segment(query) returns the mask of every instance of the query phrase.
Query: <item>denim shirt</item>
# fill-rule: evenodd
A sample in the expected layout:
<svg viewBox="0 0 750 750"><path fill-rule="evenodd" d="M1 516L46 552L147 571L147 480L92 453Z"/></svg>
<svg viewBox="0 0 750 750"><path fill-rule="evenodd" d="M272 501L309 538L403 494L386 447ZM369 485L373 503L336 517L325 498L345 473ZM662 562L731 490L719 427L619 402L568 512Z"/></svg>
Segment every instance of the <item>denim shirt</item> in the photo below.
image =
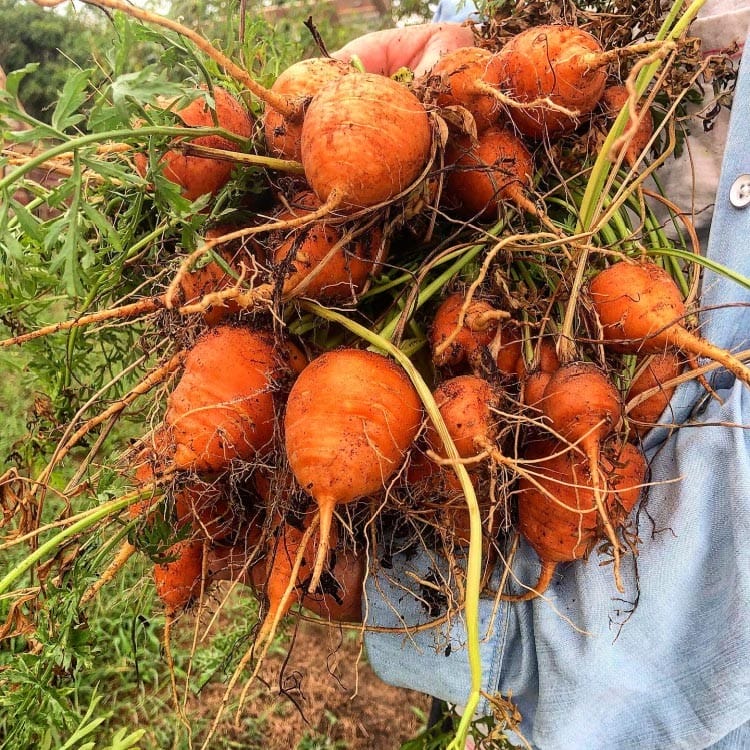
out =
<svg viewBox="0 0 750 750"><path fill-rule="evenodd" d="M479 15L473 0L441 0L433 16L432 21L436 23L441 22L455 22L460 23L466 20L479 20Z"/></svg>
<svg viewBox="0 0 750 750"><path fill-rule="evenodd" d="M510 695L522 714L521 733L537 750L649 750L750 748L750 389L721 369L711 375L720 403L692 380L679 388L661 420L665 426L653 429L645 442L651 470L648 494L635 516L640 538L638 555L623 558L624 595L614 589L611 566L600 566L595 552L588 561L559 565L555 580L542 598L522 603L479 602L483 691ZM389 633L365 633L368 657L377 674L388 683L421 691L460 706L471 692L465 624L459 612L450 622L410 633L407 627L430 621L409 572L422 576L441 562L425 552L413 558L395 557L391 570L379 571L366 582L365 622L402 630ZM730 189L739 175L750 174L750 44L741 62L707 252L708 257L750 278L750 205L738 209L730 201ZM750 291L722 276L705 271L702 289L701 331L708 340L734 351L750 348ZM520 581L533 582L539 566L535 554L522 545L513 568Z"/></svg>

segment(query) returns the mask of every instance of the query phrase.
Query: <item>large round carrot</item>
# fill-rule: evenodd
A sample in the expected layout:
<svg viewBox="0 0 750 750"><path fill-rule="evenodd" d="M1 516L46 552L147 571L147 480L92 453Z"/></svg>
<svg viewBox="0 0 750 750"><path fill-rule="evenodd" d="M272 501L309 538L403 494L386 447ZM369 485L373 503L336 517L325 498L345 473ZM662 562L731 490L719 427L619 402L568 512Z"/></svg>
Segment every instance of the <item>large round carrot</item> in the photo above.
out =
<svg viewBox="0 0 750 750"><path fill-rule="evenodd" d="M347 348L329 352L312 361L302 372L289 393L284 421L284 437L289 464L300 486L315 499L320 511L320 543L309 589L315 590L326 559L332 518L336 506L383 491L389 479L400 467L422 421L421 402L408 377L393 361L373 352Z"/></svg>
<svg viewBox="0 0 750 750"><path fill-rule="evenodd" d="M750 370L742 362L725 350L712 344L686 329L683 324L686 308L680 292L672 277L662 268L651 262L637 263L621 261L599 272L591 281L589 287L591 301L598 317L607 346L619 351L642 353L657 353L672 347L718 362L742 381L750 385Z"/></svg>
<svg viewBox="0 0 750 750"><path fill-rule="evenodd" d="M175 444L174 463L176 468L200 471L222 471L234 459L250 460L257 454L270 450L276 425L276 407L274 394L284 373L291 374L291 367L269 333L239 327L219 326L203 335L187 355L182 377L169 397L165 419Z"/></svg>
<svg viewBox="0 0 750 750"><path fill-rule="evenodd" d="M301 144L302 162L308 182L324 204L335 204L343 210L351 211L387 202L408 188L426 167L431 149L431 126L426 110L414 94L403 85L389 78L373 74L363 73L343 76L325 85L312 100L304 119Z"/></svg>
<svg viewBox="0 0 750 750"><path fill-rule="evenodd" d="M552 429L564 438L573 441L579 441L585 452L590 453L593 445L598 452L598 445L619 423L622 417L622 406L619 393L605 373L592 362L573 362L564 364L551 373L551 378L545 390L544 413Z"/></svg>
<svg viewBox="0 0 750 750"><path fill-rule="evenodd" d="M562 25L544 25L526 29L509 40L497 54L501 87L508 96L521 106L508 106L508 114L519 131L526 136L540 138L571 131L595 108L605 88L607 77L605 66L609 60L598 41L592 36L579 28Z"/></svg>

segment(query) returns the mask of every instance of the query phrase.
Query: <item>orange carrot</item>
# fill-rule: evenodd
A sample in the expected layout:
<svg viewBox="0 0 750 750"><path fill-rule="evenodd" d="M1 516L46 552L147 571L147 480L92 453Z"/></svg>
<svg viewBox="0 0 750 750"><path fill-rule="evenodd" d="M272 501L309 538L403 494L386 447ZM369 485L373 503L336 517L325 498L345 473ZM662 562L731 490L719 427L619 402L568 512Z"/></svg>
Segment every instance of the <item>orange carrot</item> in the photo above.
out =
<svg viewBox="0 0 750 750"><path fill-rule="evenodd" d="M204 296L230 288L235 285L240 274L240 259L235 253L220 250L215 252L234 273L227 272L217 260L211 259L205 264L181 276L180 281L180 289L183 303L187 305L201 301ZM215 326L241 311L237 301L229 299L223 305L212 305L203 312L203 319L208 326Z"/></svg>
<svg viewBox="0 0 750 750"><path fill-rule="evenodd" d="M271 87L271 91L292 98L305 98L309 101L327 83L349 73L355 72L355 68L347 63L327 57L318 57L298 61L286 68L276 79ZM271 107L267 107L264 114L263 123L267 152L276 157L297 161L301 161L301 141L303 112L298 113L295 119Z"/></svg>
<svg viewBox="0 0 750 750"><path fill-rule="evenodd" d="M623 591L619 573L619 544L600 492L601 482L599 471L599 458L602 440L618 426L622 419L622 403L619 393L606 375L594 363L584 362L565 363L552 373L544 391L541 408L552 429L562 438L579 443L588 460L595 502L612 548L615 561L614 571L617 590Z"/></svg>
<svg viewBox="0 0 750 750"><path fill-rule="evenodd" d="M522 106L508 106L508 114L517 129L524 135L535 138L551 137L573 130L596 106L605 88L607 76L605 66L609 60L598 41L592 36L579 28L562 25L544 25L529 28L510 39L497 54L500 70L500 84L503 92Z"/></svg>
<svg viewBox="0 0 750 750"><path fill-rule="evenodd" d="M464 218L474 217L485 220L497 219L503 201L507 201L532 214L538 214L537 209L526 193L530 189L533 170L533 160L528 150L519 138L508 130L496 126L485 130L475 140L467 136L454 138L447 146L445 158L447 174L445 184L445 197L446 207Z"/></svg>
<svg viewBox="0 0 750 750"><path fill-rule="evenodd" d="M462 320L461 313L465 299L462 293L452 293L443 300L435 313L429 335L434 364L439 367L453 367L467 360L471 361L481 354L481 350L491 343L497 331L497 311L486 300L474 299L470 302Z"/></svg>
<svg viewBox="0 0 750 750"><path fill-rule="evenodd" d="M574 450L569 450L560 442L544 440L532 443L527 447L525 458L530 461L525 474L519 478L517 493L518 507L518 529L540 557L541 567L538 581L523 594L502 595L503 600L524 601L540 595L545 591L552 579L558 563L585 558L602 538L596 488L589 461ZM607 514L618 526L622 525L640 495L645 478L646 462L640 450L630 443L624 443L612 458L606 454L602 457L604 473L609 479L606 495Z"/></svg>
<svg viewBox="0 0 750 750"><path fill-rule="evenodd" d="M647 147L653 134L654 126L650 111L639 113L639 121L635 122L628 119L622 138L625 148L624 158L627 164L632 167L640 157L642 153ZM613 120L629 102L629 95L625 86L619 85L611 85L604 90L601 100L601 106L603 110Z"/></svg>
<svg viewBox="0 0 750 750"><path fill-rule="evenodd" d="M190 524L199 537L212 541L220 541L229 537L234 533L239 519L230 503L229 496L229 488L226 482L227 477L206 477L200 478L191 476L174 490L174 505L179 527Z"/></svg>
<svg viewBox="0 0 750 750"><path fill-rule="evenodd" d="M354 349L339 349L324 354L311 362L300 375L289 393L284 421L284 438L289 464L300 486L315 499L320 512L320 543L310 585L311 592L317 587L327 555L333 515L337 505L348 503L371 494L382 492L391 476L400 468L421 424L422 412L420 399L406 374L388 358L372 352Z"/></svg>
<svg viewBox="0 0 750 750"><path fill-rule="evenodd" d="M518 379L522 380L525 375L526 369L523 357L523 341L519 325L514 321L505 321L498 326L497 334L489 346L489 350L500 373L510 379Z"/></svg>
<svg viewBox="0 0 750 750"><path fill-rule="evenodd" d="M277 347L271 334L240 327L219 326L205 333L186 356L184 373L169 397L165 420L175 444L174 464L176 468L200 471L222 471L235 459L248 460L271 449L276 425L276 408L274 393L279 387L279 381L292 375L288 350L284 351L284 345ZM292 352L292 360L302 355Z"/></svg>
<svg viewBox="0 0 750 750"><path fill-rule="evenodd" d="M539 409L544 396L544 391L552 373L559 368L560 363L554 343L550 336L544 336L537 342L534 358L527 372L527 366L524 359L520 358L518 364L518 375L522 382L521 400L525 405Z"/></svg>
<svg viewBox="0 0 750 750"><path fill-rule="evenodd" d="M448 52L440 57L429 74L438 78L438 91L436 102L439 107L461 106L472 113L478 133L497 124L502 108L500 100L485 88L499 85L500 75L497 57L487 49L479 47L462 47Z"/></svg>
<svg viewBox="0 0 750 750"><path fill-rule="evenodd" d="M192 201L205 194L215 194L229 181L234 165L229 161L188 155L177 149L170 149L161 158L164 177L180 186L185 197ZM175 112L187 127L207 126L212 127L218 126L245 138L251 138L253 131L253 119L239 102L225 90L215 86L211 91L216 107L210 106L206 98L201 96ZM230 151L239 151L240 147L237 142L217 135L200 137L192 140L192 144ZM148 163L145 155L138 153L134 158L137 171L143 176L147 174Z"/></svg>
<svg viewBox="0 0 750 750"><path fill-rule="evenodd" d="M640 353L657 353L671 347L716 361L750 386L750 370L727 350L720 348L691 332L683 324L686 309L681 293L670 275L662 268L651 262L637 263L621 261L599 272L591 281L589 287L590 297L602 328L602 332L607 346L617 351Z"/></svg>
<svg viewBox="0 0 750 750"><path fill-rule="evenodd" d="M379 227L373 227L356 237L347 238L346 228L322 220L292 231L275 247L274 261L284 279L283 292L287 297L299 295L318 300L338 301L351 300L364 290L367 282L385 258L383 232ZM306 210L320 208L320 202L312 192L308 191L293 198L292 205L304 206ZM278 214L277 219L293 218L305 212L292 209Z"/></svg>
<svg viewBox="0 0 750 750"><path fill-rule="evenodd" d="M204 543L200 540L183 540L170 547L166 554L173 559L163 563L155 564L153 574L157 593L164 605L165 611L170 616L183 609L189 605L200 591Z"/></svg>
<svg viewBox="0 0 750 750"><path fill-rule="evenodd" d="M430 122L424 106L405 86L387 77L366 73L358 73L340 77L324 86L311 101L304 119L301 146L302 161L307 181L324 204L333 204L345 211L352 211L390 201L407 189L425 169L429 159L432 140Z"/></svg>
<svg viewBox="0 0 750 750"><path fill-rule="evenodd" d="M661 385L678 376L683 369L683 361L677 351L670 350L665 352L640 358L636 371L625 398L627 419L637 436L644 436L658 420L664 411L676 389L674 385L666 387ZM629 403L641 395L653 389L658 389L649 396L628 408Z"/></svg>
<svg viewBox="0 0 750 750"><path fill-rule="evenodd" d="M497 412L502 394L487 381L479 376L466 374L453 377L441 383L433 392L433 396L450 435L461 458L469 458L475 456L496 439L499 419ZM428 427L426 435L427 442L434 451L443 457L447 455L435 429Z"/></svg>

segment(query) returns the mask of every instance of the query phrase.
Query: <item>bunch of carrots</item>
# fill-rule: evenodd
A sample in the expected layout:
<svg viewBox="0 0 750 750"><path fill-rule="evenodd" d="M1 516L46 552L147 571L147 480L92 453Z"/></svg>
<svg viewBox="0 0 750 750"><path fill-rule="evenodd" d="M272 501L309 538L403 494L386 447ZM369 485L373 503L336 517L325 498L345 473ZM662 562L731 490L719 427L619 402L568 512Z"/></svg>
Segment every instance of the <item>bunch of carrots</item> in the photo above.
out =
<svg viewBox="0 0 750 750"><path fill-rule="evenodd" d="M642 187L660 132L651 116L656 72L679 57L680 40L699 2L652 40L606 51L595 36L574 25L537 25L501 40L481 37L477 46L447 53L423 79L395 80L325 56L296 62L268 90L190 30L118 0L91 1L182 33L225 70L229 79L265 104L260 123L224 86L205 87L188 105L162 99L154 105L176 113L186 132L165 150L136 152L132 167L148 182L156 172L177 185L187 200L217 194L248 161L291 175L269 209L245 226L208 226L202 246L184 258L162 294L54 326L54 331L93 322L169 312L189 326L188 345L169 360L173 379L158 424L138 440L122 463L133 490L117 509L127 508L132 532L111 565L84 596L84 605L165 523L173 538L153 563L156 588L170 619L201 601L217 580L241 582L257 592L264 617L230 687L251 658L259 663L282 617L298 605L330 621L359 622L365 577L376 564L380 532L388 522L412 539L467 558L465 603L468 628L484 577L520 537L539 555L539 580L510 584L497 597L517 602L543 596L561 564L605 554L612 562L613 587L622 593L621 558L635 551L631 514L649 480L640 440L659 419L679 382L696 376L697 357L713 360L750 385L750 371L739 359L702 339L690 326L694 265L663 262L647 243L666 241L648 204L669 202ZM577 166L577 179L554 172L554 165Z"/></svg>

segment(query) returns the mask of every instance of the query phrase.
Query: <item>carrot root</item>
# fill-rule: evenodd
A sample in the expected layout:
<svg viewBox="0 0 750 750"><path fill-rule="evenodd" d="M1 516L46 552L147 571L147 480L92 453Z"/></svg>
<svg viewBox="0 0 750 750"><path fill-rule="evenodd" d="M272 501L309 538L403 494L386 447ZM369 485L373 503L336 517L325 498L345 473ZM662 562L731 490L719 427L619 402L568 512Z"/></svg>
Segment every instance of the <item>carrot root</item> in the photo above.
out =
<svg viewBox="0 0 750 750"><path fill-rule="evenodd" d="M295 589L305 553L312 537L320 524L322 529L322 513L320 513L312 521L302 537L292 569L289 582L275 611L270 611L262 623L250 652L251 656L260 649L253 672L246 682L240 695L237 710L235 714L235 724L239 726L242 708L245 702L249 688L259 672L282 618L289 610L289 602Z"/></svg>
<svg viewBox="0 0 750 750"><path fill-rule="evenodd" d="M594 445L587 449L587 453L591 477L594 502L604 527L607 538L611 544L614 563L614 576L616 588L620 593L624 592L620 571L620 550L618 538L602 498L601 489L601 476L599 470L599 446L597 440Z"/></svg>
<svg viewBox="0 0 750 750"><path fill-rule="evenodd" d="M522 109L528 109L542 106L549 110L557 112L572 119L576 119L581 116L581 112L577 110L572 110L557 103L548 96L538 98L528 101L520 101L506 95L493 86L483 81L476 81L476 88L483 93L495 97L499 102L508 107Z"/></svg>
<svg viewBox="0 0 750 750"><path fill-rule="evenodd" d="M321 498L317 500L320 518L319 522L320 524L319 541L312 573L308 588L308 593L315 593L328 558L328 554L330 547L329 537L330 537L333 515L336 504L335 500L331 498Z"/></svg>
<svg viewBox="0 0 750 750"><path fill-rule="evenodd" d="M541 596L547 589L551 582L557 567L557 562L549 561L542 561L539 575L535 584L523 593L517 594L499 594L500 601L515 602L520 602L529 601Z"/></svg>
<svg viewBox="0 0 750 750"><path fill-rule="evenodd" d="M547 214L542 211L526 194L524 190L519 186L514 185L509 187L512 201L523 211L531 216L535 217L542 225L554 235L558 237L564 236L559 227L552 222Z"/></svg>
<svg viewBox="0 0 750 750"><path fill-rule="evenodd" d="M600 68L619 61L628 56L634 56L658 52L661 56L665 56L676 48L676 44L672 41L658 40L652 40L599 52L593 52L582 54L577 57L583 67Z"/></svg>
<svg viewBox="0 0 750 750"><path fill-rule="evenodd" d="M750 369L740 360L727 351L697 336L681 326L674 326L665 334L672 344L681 349L712 360L722 365L744 383L750 386Z"/></svg>
<svg viewBox="0 0 750 750"><path fill-rule="evenodd" d="M0 341L0 348L24 344L35 339L62 331L115 319L135 317L152 313L158 311L163 305L162 298L155 297L141 300L127 305L100 311L74 319L48 325L36 330Z"/></svg>
<svg viewBox="0 0 750 750"><path fill-rule="evenodd" d="M111 582L136 551L136 547L126 540L119 549L115 557L110 564L96 581L90 586L84 592L79 602L79 607L82 608L92 601L101 589L108 583Z"/></svg>

